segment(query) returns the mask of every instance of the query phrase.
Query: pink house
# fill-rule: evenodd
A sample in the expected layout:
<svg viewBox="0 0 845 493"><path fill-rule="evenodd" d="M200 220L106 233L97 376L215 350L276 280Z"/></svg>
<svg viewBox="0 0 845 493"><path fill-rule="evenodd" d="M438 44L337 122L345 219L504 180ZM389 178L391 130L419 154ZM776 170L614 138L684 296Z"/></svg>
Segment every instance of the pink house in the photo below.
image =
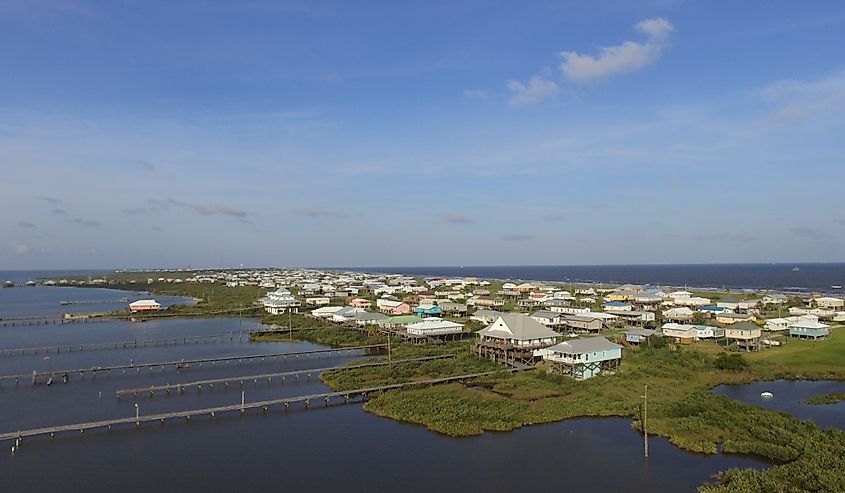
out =
<svg viewBox="0 0 845 493"><path fill-rule="evenodd" d="M350 305L357 308L362 308L366 309L371 307L371 303L369 300L361 298L355 298L350 301Z"/></svg>
<svg viewBox="0 0 845 493"><path fill-rule="evenodd" d="M380 299L376 301L379 310L386 314L397 315L409 314L411 311L411 306L407 303L399 301L384 299Z"/></svg>

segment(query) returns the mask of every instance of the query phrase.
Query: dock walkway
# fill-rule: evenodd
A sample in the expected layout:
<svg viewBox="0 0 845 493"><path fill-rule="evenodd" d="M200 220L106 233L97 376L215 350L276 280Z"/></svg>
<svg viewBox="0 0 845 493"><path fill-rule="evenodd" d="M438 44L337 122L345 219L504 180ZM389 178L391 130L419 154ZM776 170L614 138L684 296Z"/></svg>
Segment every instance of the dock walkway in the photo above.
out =
<svg viewBox="0 0 845 493"><path fill-rule="evenodd" d="M187 389L195 387L200 391L205 385L213 390L215 384L228 387L229 383L236 382L243 386L245 382L252 381L257 384L259 380L270 382L275 378L280 377L283 381L289 376L293 376L298 380L300 375L306 375L309 379L312 374L334 371L348 370L397 364L453 358L453 354L422 357L348 365L280 372L254 375L229 377L171 384L116 390L116 398L128 395L138 396L136 395L149 393L151 397L157 392L164 391L168 394L172 391L178 391L182 393Z"/></svg>
<svg viewBox="0 0 845 493"><path fill-rule="evenodd" d="M259 360L293 357L297 358L301 356L308 357L315 355L341 353L354 351L373 350L387 348L386 344L369 345L311 350L292 352L256 354L186 360L146 363L131 363L127 365L97 366L86 368L58 370L53 370L39 373L34 371L32 373L5 375L0 376L0 382L14 380L16 384L23 380L30 379L33 384L38 383L38 378L46 381L59 376L69 380L71 375L78 374L83 378L86 373L90 373L95 376L99 372L109 374L113 371L134 369L138 372L145 368L152 369L158 367L163 370L169 367L173 367L177 369L184 369L196 364L201 367L205 362L214 365L219 362L223 362Z"/></svg>
<svg viewBox="0 0 845 493"><path fill-rule="evenodd" d="M329 392L309 395L253 402L242 402L238 404L149 415L143 415L90 422L15 431L0 434L0 440L16 440L16 446L20 446L20 441L24 438L46 435L54 436L57 432L76 431L83 433L87 430L102 428L111 429L112 426L124 424L134 424L139 427L143 423L159 421L163 423L170 419L181 418L189 420L194 416L208 416L212 418L217 414L237 411L243 414L248 410L261 408L266 414L275 406L280 406L282 411L287 411L292 404L302 403L307 409L312 401L323 401L326 407L331 405L333 399L342 398L345 404L355 397L366 400L368 394L415 386L428 386L472 379L501 372L513 372L518 370L509 368L508 370L492 371L437 378L421 381L414 381L342 391Z"/></svg>
<svg viewBox="0 0 845 493"><path fill-rule="evenodd" d="M10 348L0 349L0 356L18 356L30 354L44 354L90 350L123 349L130 349L194 343L194 344L224 341L227 337L232 343L236 336L240 342L253 333L260 333L264 331L248 330L238 330L223 333L205 334L200 335L150 340L131 340L111 342L74 344L51 346L20 348Z"/></svg>

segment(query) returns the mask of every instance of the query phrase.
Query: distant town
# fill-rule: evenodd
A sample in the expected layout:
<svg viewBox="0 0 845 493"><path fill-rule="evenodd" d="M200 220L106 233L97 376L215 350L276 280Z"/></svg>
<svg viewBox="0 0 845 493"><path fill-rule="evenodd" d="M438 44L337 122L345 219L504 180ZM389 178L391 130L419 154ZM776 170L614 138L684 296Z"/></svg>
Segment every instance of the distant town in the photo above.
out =
<svg viewBox="0 0 845 493"><path fill-rule="evenodd" d="M790 338L824 341L830 334L832 324L845 321L845 299L827 296L789 296L781 293L748 291L728 292L679 289L629 284L614 286L483 279L476 278L416 277L407 275L304 269L247 269L241 270L148 272L146 279L125 279L128 285L191 284L212 284L235 288L254 286L267 292L252 302L270 315L301 313L351 329L373 329L419 344L438 344L448 340L473 338L472 353L510 368L525 368L545 364L548 371L581 379L615 371L621 363L623 347L640 346L662 337L680 346L708 342L730 351L750 352L783 345ZM112 277L77 279L57 279L41 281L45 285L114 286L122 282ZM133 301L128 307L131 312L157 311L162 307L153 299Z"/></svg>

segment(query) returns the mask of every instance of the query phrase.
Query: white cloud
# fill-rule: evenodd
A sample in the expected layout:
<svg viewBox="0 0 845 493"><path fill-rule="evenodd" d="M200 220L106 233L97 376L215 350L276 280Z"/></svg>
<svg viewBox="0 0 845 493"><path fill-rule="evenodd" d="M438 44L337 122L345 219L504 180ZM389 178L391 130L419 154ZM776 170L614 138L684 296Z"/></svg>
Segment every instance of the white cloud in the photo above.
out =
<svg viewBox="0 0 845 493"><path fill-rule="evenodd" d="M471 90L464 90L463 93L464 97L473 98L483 99L487 98L488 94L486 90L480 89L473 89Z"/></svg>
<svg viewBox="0 0 845 493"><path fill-rule="evenodd" d="M602 48L597 56L579 54L573 51L568 51L560 53L564 60L560 67L562 72L568 79L577 83L588 83L619 74L635 71L650 65L659 59L671 33L675 29L668 20L661 18L643 20L635 25L636 29L647 36L646 42L626 41L619 45Z"/></svg>
<svg viewBox="0 0 845 493"><path fill-rule="evenodd" d="M544 100L555 96L559 90L559 86L553 81L542 76L535 76L530 79L527 84L514 80L507 81L507 87L511 94L509 102L513 106L523 106L540 103Z"/></svg>
<svg viewBox="0 0 845 493"><path fill-rule="evenodd" d="M815 123L827 123L840 124L845 120L842 116L845 109L845 71L841 71L830 76L814 80L804 81L789 80L781 81L770 84L759 91L759 95L768 103L775 107L768 120L769 123L782 124L804 121Z"/></svg>

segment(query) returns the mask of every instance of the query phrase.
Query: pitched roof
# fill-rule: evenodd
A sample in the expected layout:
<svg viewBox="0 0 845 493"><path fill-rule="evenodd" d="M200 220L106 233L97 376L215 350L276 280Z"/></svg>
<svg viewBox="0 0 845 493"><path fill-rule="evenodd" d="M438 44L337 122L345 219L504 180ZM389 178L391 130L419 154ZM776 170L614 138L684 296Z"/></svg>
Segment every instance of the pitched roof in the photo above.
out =
<svg viewBox="0 0 845 493"><path fill-rule="evenodd" d="M547 349L550 351L573 354L578 354L617 349L623 347L610 341L603 336L592 337L568 340Z"/></svg>
<svg viewBox="0 0 845 493"><path fill-rule="evenodd" d="M506 313L499 316L492 324L478 332L481 335L497 338L525 340L560 337L562 335L552 330L528 316L523 314L513 313Z"/></svg>

